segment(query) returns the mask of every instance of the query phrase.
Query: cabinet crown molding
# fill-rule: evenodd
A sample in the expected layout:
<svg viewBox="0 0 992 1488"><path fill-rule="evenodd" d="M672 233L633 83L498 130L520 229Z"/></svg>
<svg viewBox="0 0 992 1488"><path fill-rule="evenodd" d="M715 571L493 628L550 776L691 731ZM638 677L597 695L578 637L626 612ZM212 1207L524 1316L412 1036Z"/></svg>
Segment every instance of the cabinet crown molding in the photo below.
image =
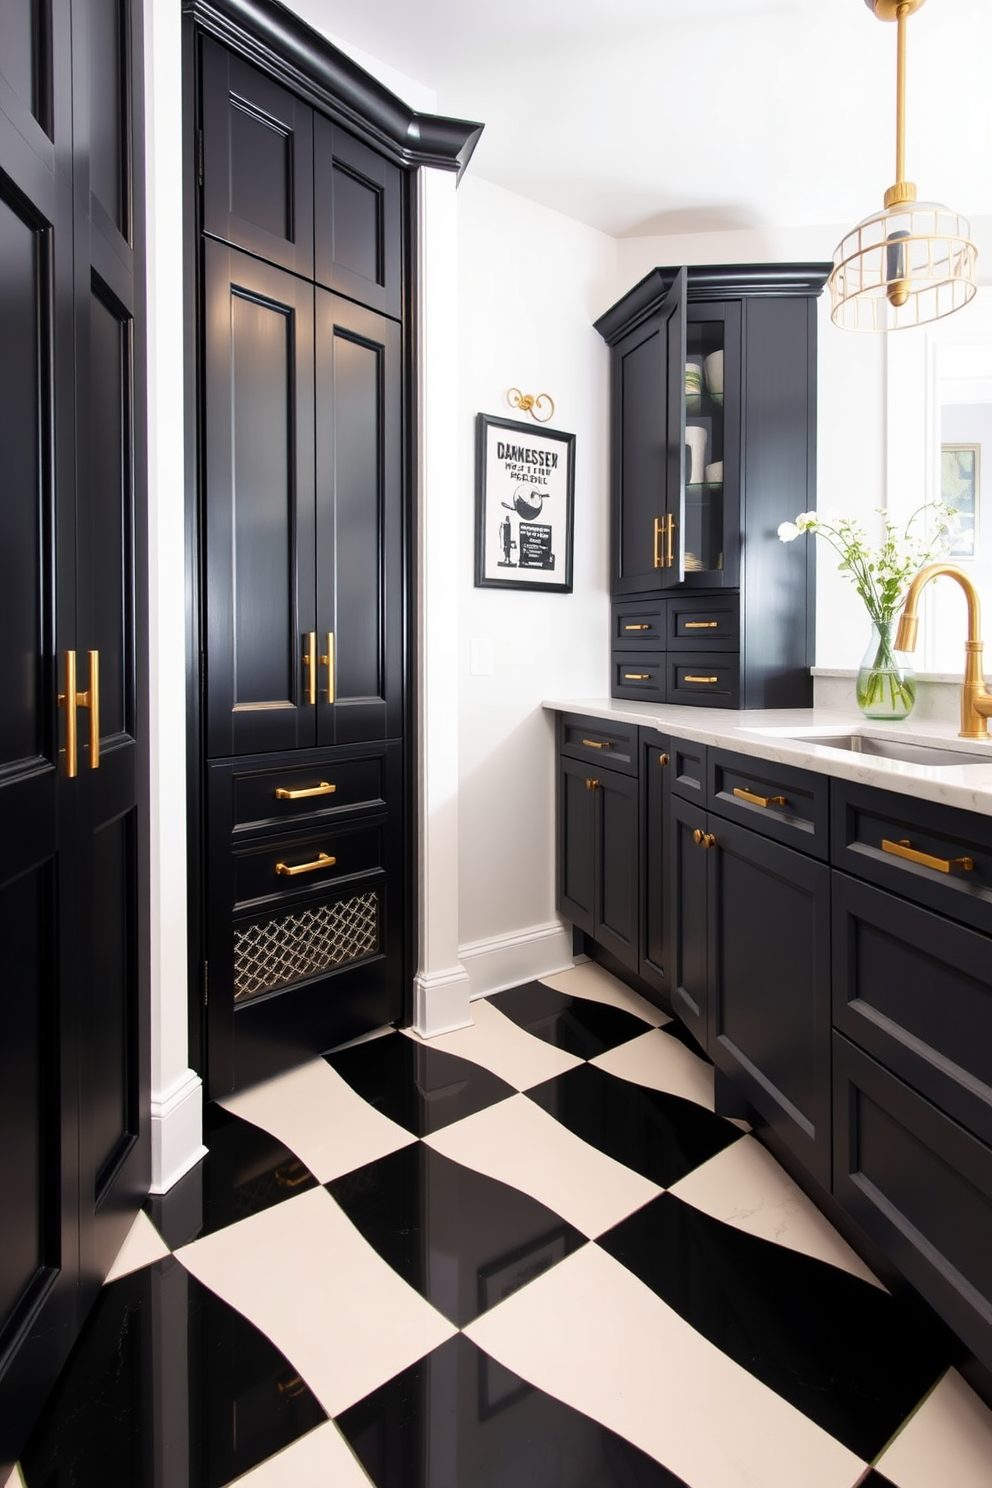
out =
<svg viewBox="0 0 992 1488"><path fill-rule="evenodd" d="M741 297L820 296L831 269L831 263L800 263L687 266L687 298L693 302L720 301ZM655 311L669 293L682 266L655 267L594 323L595 328L611 346Z"/></svg>
<svg viewBox="0 0 992 1488"><path fill-rule="evenodd" d="M393 162L410 167L425 166L464 172L485 125L415 111L281 3L271 0L183 0L183 10L198 26L290 88L336 122L355 131Z"/></svg>

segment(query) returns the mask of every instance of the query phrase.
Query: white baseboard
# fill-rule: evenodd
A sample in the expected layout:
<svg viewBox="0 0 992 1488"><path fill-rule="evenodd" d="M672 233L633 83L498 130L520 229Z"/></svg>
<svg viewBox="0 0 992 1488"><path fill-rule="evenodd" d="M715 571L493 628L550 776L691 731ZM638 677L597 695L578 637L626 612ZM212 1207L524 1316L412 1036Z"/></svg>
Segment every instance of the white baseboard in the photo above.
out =
<svg viewBox="0 0 992 1488"><path fill-rule="evenodd" d="M459 957L469 976L471 987L470 996L473 1000L518 984L570 968L573 964L571 927L557 920L506 935L485 939L459 947Z"/></svg>
<svg viewBox="0 0 992 1488"><path fill-rule="evenodd" d="M472 1020L469 1010L470 982L465 970L460 964L440 972L418 974L414 980L414 1007L413 1028L418 1035L427 1038L471 1026Z"/></svg>
<svg viewBox="0 0 992 1488"><path fill-rule="evenodd" d="M187 1070L184 1075L168 1092L151 1098L152 1193L163 1194L207 1153L202 1141L202 1081L193 1071Z"/></svg>

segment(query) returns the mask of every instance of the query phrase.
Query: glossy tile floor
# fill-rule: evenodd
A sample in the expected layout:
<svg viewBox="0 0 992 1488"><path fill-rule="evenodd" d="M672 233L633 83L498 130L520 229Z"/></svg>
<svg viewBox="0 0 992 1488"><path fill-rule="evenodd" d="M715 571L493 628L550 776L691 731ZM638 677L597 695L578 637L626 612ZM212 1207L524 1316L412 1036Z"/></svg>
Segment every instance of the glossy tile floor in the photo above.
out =
<svg viewBox="0 0 992 1488"><path fill-rule="evenodd" d="M743 1127L712 1114L712 1070L678 1028L593 964L474 1003L475 1026L430 1042L393 1031L240 1094L207 1113L206 1160L137 1222L12 1481L30 1488L220 1488L230 1482L268 1488L556 1488L988 1488L992 1481L992 1416L953 1370L947 1335L882 1287Z"/></svg>

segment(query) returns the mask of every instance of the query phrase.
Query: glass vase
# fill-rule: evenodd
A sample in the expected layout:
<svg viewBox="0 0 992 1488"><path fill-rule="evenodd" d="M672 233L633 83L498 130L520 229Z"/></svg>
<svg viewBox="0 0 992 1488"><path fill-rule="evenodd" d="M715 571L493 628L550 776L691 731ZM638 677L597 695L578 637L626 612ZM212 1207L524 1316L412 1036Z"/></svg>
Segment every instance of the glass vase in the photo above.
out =
<svg viewBox="0 0 992 1488"><path fill-rule="evenodd" d="M859 670L856 685L857 704L866 717L881 720L898 720L907 717L915 704L916 692L915 674L906 662L906 654L895 651L894 640L897 621L893 619L873 619L870 641Z"/></svg>

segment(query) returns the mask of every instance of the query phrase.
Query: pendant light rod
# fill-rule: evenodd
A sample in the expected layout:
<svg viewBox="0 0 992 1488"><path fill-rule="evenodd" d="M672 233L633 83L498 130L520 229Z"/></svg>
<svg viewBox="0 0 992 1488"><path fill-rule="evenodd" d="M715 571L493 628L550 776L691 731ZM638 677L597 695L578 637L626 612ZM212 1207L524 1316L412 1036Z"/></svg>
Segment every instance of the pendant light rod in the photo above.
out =
<svg viewBox="0 0 992 1488"><path fill-rule="evenodd" d="M906 84L906 39L909 4L905 1L899 5L897 12L897 73L896 96L896 186L905 182L905 106Z"/></svg>

